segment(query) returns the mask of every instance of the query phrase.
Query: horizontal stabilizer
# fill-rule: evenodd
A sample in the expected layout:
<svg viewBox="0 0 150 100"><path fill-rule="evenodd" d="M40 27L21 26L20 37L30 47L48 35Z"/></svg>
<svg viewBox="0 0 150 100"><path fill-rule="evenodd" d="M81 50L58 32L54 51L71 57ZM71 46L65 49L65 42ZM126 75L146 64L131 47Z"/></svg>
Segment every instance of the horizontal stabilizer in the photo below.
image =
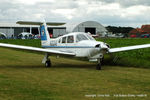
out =
<svg viewBox="0 0 150 100"><path fill-rule="evenodd" d="M39 48L26 46L16 45L10 44L0 43L0 47L14 48L17 49L28 50L32 51L43 52L53 54L66 55L74 56L75 54L74 53L66 52L57 51L48 49Z"/></svg>
<svg viewBox="0 0 150 100"><path fill-rule="evenodd" d="M42 25L44 23L40 22L36 22L24 21L19 21L15 23L18 23L16 24L27 25Z"/></svg>
<svg viewBox="0 0 150 100"><path fill-rule="evenodd" d="M16 24L27 25L42 25L44 23L42 22L36 22L24 21L19 21L15 23L18 23ZM45 24L53 26L64 25L66 23L62 23L52 22L48 22Z"/></svg>
<svg viewBox="0 0 150 100"><path fill-rule="evenodd" d="M125 47L122 47L109 49L109 53L113 53L118 52L132 50L139 49L146 48L150 47L150 44L145 44L143 45L138 45Z"/></svg>

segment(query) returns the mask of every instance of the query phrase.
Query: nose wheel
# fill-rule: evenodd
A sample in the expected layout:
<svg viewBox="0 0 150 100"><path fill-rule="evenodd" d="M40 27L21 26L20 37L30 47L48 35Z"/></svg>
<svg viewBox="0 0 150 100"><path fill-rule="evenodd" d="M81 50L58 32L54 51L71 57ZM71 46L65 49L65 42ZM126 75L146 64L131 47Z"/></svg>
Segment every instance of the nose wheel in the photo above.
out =
<svg viewBox="0 0 150 100"><path fill-rule="evenodd" d="M102 69L102 65L104 57L97 59L98 63L96 67L97 70L101 70Z"/></svg>
<svg viewBox="0 0 150 100"><path fill-rule="evenodd" d="M98 63L96 67L97 70L101 70L101 63Z"/></svg>

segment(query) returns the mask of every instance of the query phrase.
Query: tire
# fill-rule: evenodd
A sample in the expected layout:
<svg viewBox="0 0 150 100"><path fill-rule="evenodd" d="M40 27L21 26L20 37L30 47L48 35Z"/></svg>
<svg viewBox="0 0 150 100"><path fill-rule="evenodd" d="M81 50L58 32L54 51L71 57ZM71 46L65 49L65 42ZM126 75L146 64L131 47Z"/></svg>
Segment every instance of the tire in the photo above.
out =
<svg viewBox="0 0 150 100"><path fill-rule="evenodd" d="M104 58L105 57L101 58L101 66L104 65Z"/></svg>
<svg viewBox="0 0 150 100"><path fill-rule="evenodd" d="M97 65L96 69L99 70L101 70L101 64L100 63L98 64Z"/></svg>
<svg viewBox="0 0 150 100"><path fill-rule="evenodd" d="M49 60L45 62L45 67L49 68L50 66L51 68L51 61Z"/></svg>

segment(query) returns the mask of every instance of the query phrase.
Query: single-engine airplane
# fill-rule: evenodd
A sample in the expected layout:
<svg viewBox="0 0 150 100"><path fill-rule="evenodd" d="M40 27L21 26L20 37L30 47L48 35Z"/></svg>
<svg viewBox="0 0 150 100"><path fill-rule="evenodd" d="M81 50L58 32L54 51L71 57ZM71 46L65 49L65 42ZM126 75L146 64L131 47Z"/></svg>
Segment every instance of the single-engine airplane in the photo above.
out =
<svg viewBox="0 0 150 100"><path fill-rule="evenodd" d="M17 24L30 25L40 25L41 44L41 46L44 48L40 48L25 46L17 45L1 43L0 44L1 47L5 47L12 48L28 50L42 52L46 53L45 54L45 56L43 60L42 61L43 64L44 62L46 67L51 67L51 61L49 57L51 54L62 55L67 55L75 57L85 57L89 59L89 61L94 61L98 63L96 67L97 70L101 70L101 63L103 59L104 54L107 53L112 53L124 51L137 49L146 48L150 47L150 44L139 45L124 47L114 48L110 48L110 46L106 43L98 41L96 41L93 37L86 33L82 32L76 32L67 34L59 37L55 39L50 38L47 28L47 25L50 23L42 22L34 22L18 21Z"/></svg>

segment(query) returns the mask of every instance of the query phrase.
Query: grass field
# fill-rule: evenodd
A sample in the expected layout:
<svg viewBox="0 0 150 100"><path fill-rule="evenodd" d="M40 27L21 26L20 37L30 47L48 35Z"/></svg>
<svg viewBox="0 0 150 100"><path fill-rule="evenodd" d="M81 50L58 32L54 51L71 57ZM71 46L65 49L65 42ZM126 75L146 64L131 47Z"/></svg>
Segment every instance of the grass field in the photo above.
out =
<svg viewBox="0 0 150 100"><path fill-rule="evenodd" d="M63 58L57 59L55 56L51 57L53 68L45 68L43 64L41 64L41 60L43 59L43 55L40 54L27 52L4 48L0 48L0 99L3 100L94 100L150 100L150 69L144 68L143 69L141 64L140 67L141 68L127 67L108 65L103 66L103 70L99 71L95 69L96 64L85 61L81 61L73 59ZM1 42L27 45L39 47L39 40L29 40L28 42L25 40L18 40L14 41L10 40L2 40ZM117 97L113 96L119 94L126 95L131 94L137 97ZM121 61L121 57L126 57L127 55L126 53L119 56ZM146 94L147 96L140 97L139 98L140 94ZM141 40L145 43L149 42L149 40ZM137 60L135 55L133 56L132 60ZM103 97L106 93L110 97ZM120 46L126 46L130 44L124 45L120 43ZM116 40L107 40L107 42L112 41L118 41ZM147 50L146 54L148 55L149 48L145 50ZM116 43L114 42L110 42L111 44ZM144 60L148 63L147 59ZM130 39L125 41L131 41ZM98 95L93 98L94 95ZM120 47L118 46L112 46L115 47ZM139 55L144 58L146 57ZM32 42L33 43L29 43L29 41ZM124 41L126 40L121 40ZM138 52L140 51L135 51ZM125 63L127 62L122 62Z"/></svg>

